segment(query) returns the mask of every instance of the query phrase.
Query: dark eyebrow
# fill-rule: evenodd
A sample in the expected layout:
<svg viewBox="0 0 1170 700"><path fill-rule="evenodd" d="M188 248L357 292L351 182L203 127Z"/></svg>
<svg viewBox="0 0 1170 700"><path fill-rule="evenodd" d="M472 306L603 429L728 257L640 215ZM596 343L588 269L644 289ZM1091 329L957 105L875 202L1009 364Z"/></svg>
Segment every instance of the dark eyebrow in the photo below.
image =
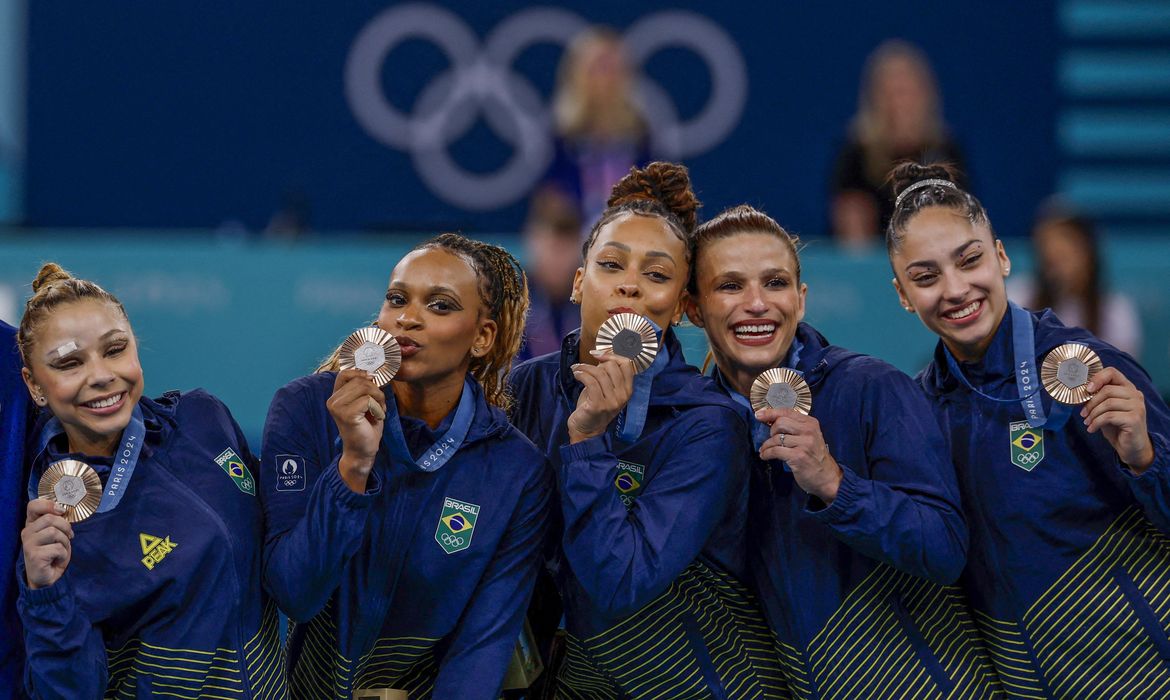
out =
<svg viewBox="0 0 1170 700"><path fill-rule="evenodd" d="M613 247L628 253L631 252L631 247L627 245L616 241L607 241L601 247Z"/></svg>
<svg viewBox="0 0 1170 700"><path fill-rule="evenodd" d="M646 252L646 257L659 257L664 258L670 261L671 263L675 262L674 258L668 253L664 251L652 251L654 250Z"/></svg>
<svg viewBox="0 0 1170 700"><path fill-rule="evenodd" d="M427 288L425 293L429 295L437 293L447 294L459 299L459 293L454 289L448 286L435 284ZM400 280L392 280L387 292L396 288L401 289L405 289L409 286Z"/></svg>
<svg viewBox="0 0 1170 700"><path fill-rule="evenodd" d="M973 238L957 246L952 252L952 257L959 257L968 247L974 243L981 243L982 241L977 238ZM931 267L935 265L934 261L921 260L911 262L906 265L904 269L908 270L913 267L919 266L926 267Z"/></svg>

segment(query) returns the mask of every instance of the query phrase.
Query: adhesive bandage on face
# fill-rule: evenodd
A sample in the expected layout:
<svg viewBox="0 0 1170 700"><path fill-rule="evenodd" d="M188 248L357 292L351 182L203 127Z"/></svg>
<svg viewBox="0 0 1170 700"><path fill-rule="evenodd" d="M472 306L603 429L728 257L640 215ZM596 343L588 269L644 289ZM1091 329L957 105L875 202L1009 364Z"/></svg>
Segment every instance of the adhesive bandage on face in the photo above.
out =
<svg viewBox="0 0 1170 700"><path fill-rule="evenodd" d="M58 359L76 351L79 347L78 343L74 340L70 340L47 353L47 360L52 361Z"/></svg>

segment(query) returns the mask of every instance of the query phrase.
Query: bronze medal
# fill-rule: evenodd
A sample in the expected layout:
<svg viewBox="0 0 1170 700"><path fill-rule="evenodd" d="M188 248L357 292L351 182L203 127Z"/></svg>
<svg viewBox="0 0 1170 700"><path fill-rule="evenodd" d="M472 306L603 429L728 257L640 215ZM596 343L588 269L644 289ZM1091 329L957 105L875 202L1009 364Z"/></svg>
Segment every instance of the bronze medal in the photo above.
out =
<svg viewBox="0 0 1170 700"><path fill-rule="evenodd" d="M1047 354L1042 363L1040 372L1042 384L1053 399L1061 403L1073 405L1085 403L1093 396L1083 386L1104 367L1097 354L1088 346L1077 343L1066 343L1055 348Z"/></svg>
<svg viewBox="0 0 1170 700"><path fill-rule="evenodd" d="M88 465L77 460L67 459L52 463L42 475L38 483L38 497L51 500L65 507L66 511L63 516L70 523L81 522L96 512L102 497L102 487L98 473Z"/></svg>
<svg viewBox="0 0 1170 700"><path fill-rule="evenodd" d="M612 316L604 322L598 330L595 348L601 352L609 351L633 361L636 372L642 372L652 364L659 350L658 341L653 325L644 317L631 313L621 313Z"/></svg>
<svg viewBox="0 0 1170 700"><path fill-rule="evenodd" d="M757 411L766 408L785 408L792 409L803 415L808 415L811 410L812 400L810 388L801 375L792 369L782 367L768 370L759 375L753 383L750 392L750 399L753 409Z"/></svg>
<svg viewBox="0 0 1170 700"><path fill-rule="evenodd" d="M396 339L388 333L376 327L366 327L356 331L346 338L341 347L339 357L339 365L341 370L360 369L370 373L377 386L382 387L391 381L401 366L401 349Z"/></svg>

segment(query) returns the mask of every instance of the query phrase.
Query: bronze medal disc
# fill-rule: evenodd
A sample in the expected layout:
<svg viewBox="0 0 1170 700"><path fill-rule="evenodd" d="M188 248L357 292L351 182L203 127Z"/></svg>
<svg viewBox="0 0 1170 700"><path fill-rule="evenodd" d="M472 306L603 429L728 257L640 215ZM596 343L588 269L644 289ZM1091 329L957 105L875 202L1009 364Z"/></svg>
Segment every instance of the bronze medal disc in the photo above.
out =
<svg viewBox="0 0 1170 700"><path fill-rule="evenodd" d="M636 372L642 372L652 364L659 350L658 341L653 325L644 317L631 313L621 313L612 316L603 323L597 332L596 349L603 352L609 351L633 361Z"/></svg>
<svg viewBox="0 0 1170 700"><path fill-rule="evenodd" d="M392 380L401 366L401 349L396 339L388 333L376 327L366 327L356 331L346 338L341 347L339 358L340 370L359 369L368 372L379 387L384 386Z"/></svg>
<svg viewBox="0 0 1170 700"><path fill-rule="evenodd" d="M67 459L55 462L48 467L41 477L38 484L38 497L51 500L64 506L66 510L63 516L69 523L76 523L84 520L96 512L102 497L102 487L98 473L88 465L76 460Z"/></svg>
<svg viewBox="0 0 1170 700"><path fill-rule="evenodd" d="M1068 343L1055 348L1046 355L1041 366L1041 381L1047 392L1058 402L1073 405L1085 403L1093 396L1083 386L1096 374L1103 369L1103 364L1097 354L1088 346L1077 343Z"/></svg>
<svg viewBox="0 0 1170 700"><path fill-rule="evenodd" d="M794 370L782 367L770 369L759 375L753 383L750 392L750 399L753 409L757 411L766 408L789 408L807 416L811 410L812 400L810 388L803 378Z"/></svg>

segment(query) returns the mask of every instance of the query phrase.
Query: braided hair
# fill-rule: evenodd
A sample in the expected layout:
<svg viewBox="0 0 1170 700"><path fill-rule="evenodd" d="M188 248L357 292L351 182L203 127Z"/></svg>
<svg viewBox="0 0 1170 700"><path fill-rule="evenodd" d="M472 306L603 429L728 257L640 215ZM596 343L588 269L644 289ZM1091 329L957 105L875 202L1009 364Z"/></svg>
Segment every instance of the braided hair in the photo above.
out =
<svg viewBox="0 0 1170 700"><path fill-rule="evenodd" d="M691 258L690 236L696 225L697 211L701 204L693 191L687 168L680 164L664 162L652 162L644 168L633 167L613 188L607 203L607 208L592 228L582 248L582 256L586 258L601 229L618 218L629 214L660 217L670 230L683 241L689 265Z"/></svg>
<svg viewBox="0 0 1170 700"><path fill-rule="evenodd" d="M497 333L493 345L484 356L471 358L469 370L482 386L488 403L506 410L510 405L511 399L506 390L506 379L522 341L529 300L526 275L517 259L501 247L474 240L455 233L445 233L419 245L415 249L441 249L457 255L470 263L479 281L480 298L488 310L489 316L497 325Z"/></svg>
<svg viewBox="0 0 1170 700"><path fill-rule="evenodd" d="M26 302L17 335L17 344L25 366L29 368L32 348L34 344L37 329L55 307L87 299L91 299L110 304L117 308L124 318L128 318L121 302L113 295L95 283L90 281L76 278L56 263L48 262L43 265L31 285L34 293Z"/></svg>
<svg viewBox="0 0 1170 700"><path fill-rule="evenodd" d="M491 404L505 410L510 407L511 399L506 390L506 378L521 344L529 300L526 275L516 258L501 247L474 240L455 233L443 233L414 247L411 252L424 249L440 249L451 253L466 261L476 274L481 301L488 310L488 315L497 325L496 337L492 346L484 356L470 358L469 370L483 388L486 400ZM340 370L340 346L317 367L317 372Z"/></svg>

